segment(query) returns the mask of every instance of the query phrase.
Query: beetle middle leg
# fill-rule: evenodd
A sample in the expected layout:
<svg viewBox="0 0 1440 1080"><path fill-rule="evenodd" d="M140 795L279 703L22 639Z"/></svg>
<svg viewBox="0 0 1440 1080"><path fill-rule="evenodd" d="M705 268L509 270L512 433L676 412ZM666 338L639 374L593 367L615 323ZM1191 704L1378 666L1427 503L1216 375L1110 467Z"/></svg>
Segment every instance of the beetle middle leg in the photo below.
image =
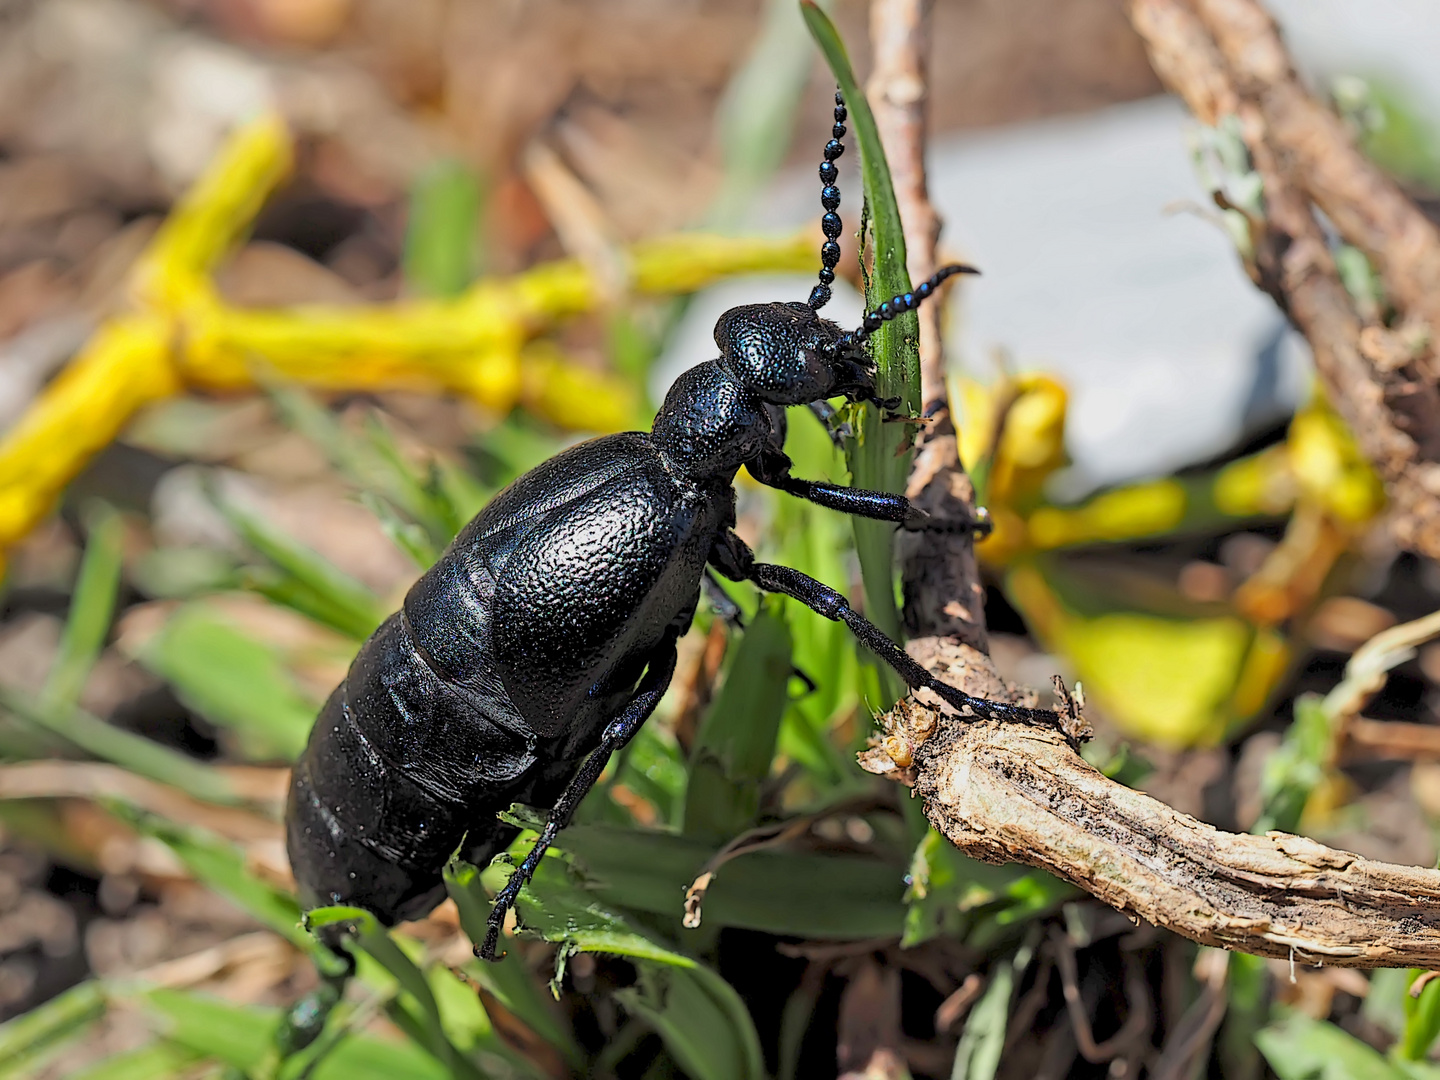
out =
<svg viewBox="0 0 1440 1080"><path fill-rule="evenodd" d="M843 595L811 577L788 567L754 561L753 551L732 533L726 533L717 541L711 562L723 574L735 580L748 580L764 591L790 596L824 617L845 624L859 641L894 670L912 690L929 689L957 710L983 718L1027 722L1056 723L1056 714L1050 710L1036 709L975 697L937 679L922 667L880 629L852 609Z"/></svg>
<svg viewBox="0 0 1440 1080"><path fill-rule="evenodd" d="M741 608L726 592L711 570L707 566L702 579L702 589L710 603L712 611L733 631L744 631L745 625Z"/></svg>
<svg viewBox="0 0 1440 1080"><path fill-rule="evenodd" d="M646 672L624 710L607 725L599 745L584 761L550 811L546 825L531 850L496 897L488 920L486 939L476 954L487 960L496 960L496 949L507 911L513 906L521 888L532 878L544 854L556 837L570 822L577 808L599 778L613 754L624 747L643 725L661 700L673 676L677 659L676 634L672 632L664 639L651 656Z"/></svg>

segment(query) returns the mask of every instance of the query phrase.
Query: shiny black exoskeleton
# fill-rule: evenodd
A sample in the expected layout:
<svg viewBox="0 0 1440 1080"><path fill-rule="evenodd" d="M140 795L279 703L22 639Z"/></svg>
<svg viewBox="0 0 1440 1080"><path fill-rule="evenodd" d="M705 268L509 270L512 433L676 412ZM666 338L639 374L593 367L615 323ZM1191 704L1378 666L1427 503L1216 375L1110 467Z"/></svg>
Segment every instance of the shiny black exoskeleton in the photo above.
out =
<svg viewBox="0 0 1440 1080"><path fill-rule="evenodd" d="M876 398L874 369L862 345L881 323L919 305L949 276L968 268L952 266L865 316L861 328L848 332L820 317L840 254L836 159L843 150L845 107L837 92L833 134L821 165L824 241L819 282L806 303L770 303L733 308L715 326L720 357L686 371L673 385L649 432L616 434L578 444L516 480L474 519L362 649L322 712L294 772L287 813L288 851L305 905L350 904L369 909L386 923L421 916L443 897L442 867L463 841L466 858L482 866L511 842L516 830L495 817L515 802L551 808L548 825L495 903L482 953L492 959L505 911L613 754L633 736L658 704L675 670L677 641L691 624L707 569L795 598L827 618L842 621L913 688L928 687L958 708L976 715L1032 718L1034 711L973 698L934 679L832 589L794 570L758 562L736 534L734 478L742 465L760 482L842 512L925 529L928 517L901 496L794 478L783 450L787 406L818 405L835 396L895 407Z"/></svg>

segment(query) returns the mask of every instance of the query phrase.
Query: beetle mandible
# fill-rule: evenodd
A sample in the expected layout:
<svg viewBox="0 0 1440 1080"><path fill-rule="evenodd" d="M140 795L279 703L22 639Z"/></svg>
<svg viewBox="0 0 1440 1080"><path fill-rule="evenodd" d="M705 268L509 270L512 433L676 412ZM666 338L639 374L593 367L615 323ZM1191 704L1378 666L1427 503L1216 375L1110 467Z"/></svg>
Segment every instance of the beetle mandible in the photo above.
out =
<svg viewBox="0 0 1440 1080"><path fill-rule="evenodd" d="M480 955L493 959L506 911L615 752L627 744L657 706L674 673L677 641L690 625L709 572L792 597L826 618L842 622L913 689L928 688L964 713L1020 720L1053 719L1053 713L975 698L935 679L834 590L791 568L759 562L736 534L734 478L742 465L761 483L841 512L921 530L933 526L927 514L900 495L796 478L783 449L787 406L809 406L828 421L827 399L838 397L894 410L900 402L880 399L864 342L882 323L921 305L947 277L971 270L954 264L865 315L860 327L848 332L817 314L830 299L842 230L837 166L847 119L843 95L836 91L833 132L820 167L823 241L819 279L807 301L745 305L723 313L714 329L721 356L684 372L671 388L649 431L614 434L577 444L517 479L472 520L364 646L324 707L294 770L286 813L288 850L305 907L345 903L368 909L387 924L424 915L444 896L441 870L463 840L466 858L483 866L517 834L495 816L515 802L550 808L547 824L494 903Z"/></svg>

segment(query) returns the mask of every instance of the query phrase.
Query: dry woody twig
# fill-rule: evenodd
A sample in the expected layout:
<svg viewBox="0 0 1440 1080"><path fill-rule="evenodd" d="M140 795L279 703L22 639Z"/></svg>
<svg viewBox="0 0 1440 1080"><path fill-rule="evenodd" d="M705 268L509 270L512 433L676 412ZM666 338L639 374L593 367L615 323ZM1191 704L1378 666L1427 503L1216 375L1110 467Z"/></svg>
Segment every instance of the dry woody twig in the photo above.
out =
<svg viewBox="0 0 1440 1080"><path fill-rule="evenodd" d="M1253 0L1130 0L1131 21L1145 41L1158 74L1204 124L1215 125L1227 116L1237 117L1253 166L1263 181L1264 215L1250 218L1253 251L1245 268L1309 340L1321 382L1383 479L1393 504L1392 530L1399 543L1431 558L1440 553L1440 390L1436 389L1435 329L1440 323L1440 233L1393 181L1358 151L1340 119L1303 89L1271 17ZM1392 329L1365 320L1344 287L1313 209L1321 208L1343 238L1368 257L1400 315Z"/></svg>

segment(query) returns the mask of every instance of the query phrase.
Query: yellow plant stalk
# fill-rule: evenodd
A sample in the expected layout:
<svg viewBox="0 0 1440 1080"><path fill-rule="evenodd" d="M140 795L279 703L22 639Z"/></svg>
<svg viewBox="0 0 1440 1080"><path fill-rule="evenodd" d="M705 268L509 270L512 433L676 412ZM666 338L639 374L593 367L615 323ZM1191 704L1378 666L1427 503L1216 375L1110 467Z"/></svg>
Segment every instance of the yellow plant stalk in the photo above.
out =
<svg viewBox="0 0 1440 1080"><path fill-rule="evenodd" d="M596 309L607 301L601 286L578 260L559 260L505 280L483 279L451 301L410 300L372 307L243 309L228 306L211 282L212 271L246 233L267 198L293 167L292 138L282 118L268 113L237 129L203 174L175 206L131 272L126 291L133 310L104 323L63 373L41 393L0 443L0 549L15 545L49 512L66 484L123 429L138 409L187 388L230 392L252 389L261 370L315 388L341 390L430 389L466 395L491 411L504 412L520 402L562 426L613 431L634 422L639 394L627 381L572 364L556 349L536 349L526 344L561 319ZM815 238L804 234L778 241L683 234L640 242L627 252L635 292L658 294L691 292L724 276L761 271L812 270Z"/></svg>
<svg viewBox="0 0 1440 1080"><path fill-rule="evenodd" d="M209 291L207 276L248 229L272 192L293 168L293 144L283 118L269 112L238 128L190 189L176 203L131 272L129 293L137 305L169 312L181 310Z"/></svg>
<svg viewBox="0 0 1440 1080"><path fill-rule="evenodd" d="M139 314L113 320L101 327L78 356L46 389L43 400L28 410L0 443L0 545L10 545L22 538L50 509L57 494L91 457L113 441L135 410L180 390L180 383L168 358L170 325L162 316Z"/></svg>

